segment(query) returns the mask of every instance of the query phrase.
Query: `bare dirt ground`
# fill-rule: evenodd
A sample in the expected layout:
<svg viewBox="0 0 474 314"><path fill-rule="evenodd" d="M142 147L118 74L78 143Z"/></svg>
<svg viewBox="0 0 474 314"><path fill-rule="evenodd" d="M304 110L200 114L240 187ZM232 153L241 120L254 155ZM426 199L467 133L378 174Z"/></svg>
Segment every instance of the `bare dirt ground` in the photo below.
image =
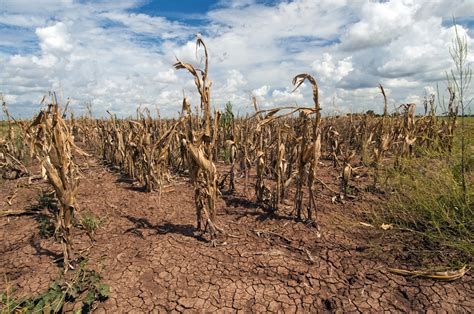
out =
<svg viewBox="0 0 474 314"><path fill-rule="evenodd" d="M84 250L91 266L99 270L105 283L111 286L110 298L97 306L96 313L178 311L313 312L377 312L388 311L471 312L474 308L473 278L469 273L456 282L441 282L420 278L406 278L388 272L387 267L413 267L413 261L397 260L393 255L371 254L372 239L379 239L384 231L359 225L361 210L378 206L384 200L370 193L360 192L355 199L343 203L331 203L332 193L325 188L318 192L319 231L291 218L291 203L276 214L268 214L253 203L253 187L249 185L249 199L243 195L243 179L239 179L234 195L224 195L218 204L218 224L228 235L219 239L218 245L214 247L204 239L194 235L195 217L192 187L186 178L176 177L163 194L142 192L131 181L103 165L96 159L90 157L80 160L83 175L78 200L82 212L92 212L106 222L96 231L94 246L83 231L75 230L75 250ZM40 236L38 215L0 217L0 275L17 288L15 295L20 298L37 294L46 290L50 281L56 278L60 269L54 261L61 257L61 246L51 238L46 239ZM38 196L42 190L48 190L46 183L36 183L19 189L11 207L2 201L0 210L26 208L38 203ZM337 173L327 164L320 173L320 178L337 190ZM0 186L0 199L4 200L14 189L18 181L5 181Z"/></svg>

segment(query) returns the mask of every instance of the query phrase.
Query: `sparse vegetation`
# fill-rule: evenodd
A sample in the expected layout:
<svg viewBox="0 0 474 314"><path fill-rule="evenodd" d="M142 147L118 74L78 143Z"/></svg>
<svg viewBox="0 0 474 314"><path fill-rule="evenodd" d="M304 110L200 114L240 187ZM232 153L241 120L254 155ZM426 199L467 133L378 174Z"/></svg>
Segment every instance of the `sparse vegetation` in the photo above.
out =
<svg viewBox="0 0 474 314"><path fill-rule="evenodd" d="M48 290L44 293L35 297L19 300L15 296L15 291L11 287L7 286L5 291L0 294L0 307L1 313L62 313L67 305L76 313L89 313L93 311L98 303L107 299L109 295L109 286L101 282L101 278L96 271L88 269L86 261L82 261L78 267L74 272L68 274L67 278L60 274L58 279L50 284Z"/></svg>
<svg viewBox="0 0 474 314"><path fill-rule="evenodd" d="M104 222L105 218L100 218L90 212L83 212L85 213L80 213L78 221L78 226L84 229L87 233L91 240L94 240L94 235L96 230L99 229Z"/></svg>
<svg viewBox="0 0 474 314"><path fill-rule="evenodd" d="M432 248L426 248L438 253L439 257L443 257L443 248L448 248L452 250L459 250L456 263L471 263L474 255L474 247L472 243L474 236L474 213L471 205L465 201L463 189L455 167L457 160L450 156L440 155L432 153L416 159L402 161L403 167L402 171L391 170L389 174L389 186L392 190L390 194L388 204L378 214L378 223L391 223L404 230L412 231L431 240ZM472 193L468 196L472 200Z"/></svg>

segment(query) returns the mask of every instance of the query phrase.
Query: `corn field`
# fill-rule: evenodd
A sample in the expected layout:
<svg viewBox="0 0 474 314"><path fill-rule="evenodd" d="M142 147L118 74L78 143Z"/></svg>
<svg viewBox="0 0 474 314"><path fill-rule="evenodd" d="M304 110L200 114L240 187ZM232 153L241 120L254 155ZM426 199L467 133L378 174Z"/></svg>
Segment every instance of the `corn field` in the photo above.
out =
<svg viewBox="0 0 474 314"><path fill-rule="evenodd" d="M196 45L204 51L204 69L177 60L173 68L186 71L193 77L200 104L191 104L187 98L183 97L180 116L175 119L153 118L149 110L137 110L136 117L120 118L110 111L108 119L96 119L89 115L76 118L68 110L68 106L59 105L53 93L50 101L45 101L39 114L31 121L16 121L10 116L5 101L2 106L7 118L8 132L0 142L0 173L5 180L30 175L23 160L36 158L41 165L42 175L51 185L60 204L56 225L56 234L63 246L65 270L69 268L74 257L72 223L76 212L80 211L76 198L81 176L74 157L87 151L138 183L144 192L163 194L175 176L186 176L193 186L196 217L196 229L202 234L208 234L213 242L221 233L224 238L227 233L218 225L216 201L224 193L235 193L235 177L243 178L245 196L269 213L279 213L283 204L290 202L294 219L319 229L317 193L328 187L317 175L322 160L328 160L339 174L340 189L333 191L337 200L352 199L357 188L350 180L363 168L372 179L371 191L381 191L385 188L382 173L384 169L403 167L401 159L416 158L424 150L447 152L452 151L457 113L454 90L450 89L449 111L446 118L436 116L434 96L424 101L425 113L420 116L415 116L415 104L404 104L393 112L389 112L385 90L379 86L384 101L380 105L384 113L380 116L369 114L355 114L321 117L325 104L320 104L317 77L306 73L296 75L292 80L295 90L302 87L303 82L308 81L312 89L313 107L287 106L261 110L254 96L251 101L256 112L245 117L237 117L213 110L211 98L212 82L209 73L208 51L204 41L198 36Z"/></svg>

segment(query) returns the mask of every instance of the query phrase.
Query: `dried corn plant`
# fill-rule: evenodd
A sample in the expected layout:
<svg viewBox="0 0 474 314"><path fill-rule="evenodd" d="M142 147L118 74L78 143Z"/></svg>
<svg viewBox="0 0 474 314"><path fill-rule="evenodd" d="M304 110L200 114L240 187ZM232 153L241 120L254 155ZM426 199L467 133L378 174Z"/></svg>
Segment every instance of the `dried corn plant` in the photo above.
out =
<svg viewBox="0 0 474 314"><path fill-rule="evenodd" d="M272 200L273 204L272 206L275 211L278 210L280 204L284 196L285 191L285 187L284 183L287 164L285 157L285 151L286 147L283 143L282 138L284 132L283 128L279 127L277 133L278 133L277 140L277 152L276 159L275 163L276 185L275 189L272 194L273 198Z"/></svg>
<svg viewBox="0 0 474 314"><path fill-rule="evenodd" d="M371 144L374 135L373 130L373 120L371 116L366 114L362 118L362 123L359 124L359 129L358 133L360 134L359 140L360 154L362 164L367 165L371 164L370 155L370 150L369 148Z"/></svg>
<svg viewBox="0 0 474 314"><path fill-rule="evenodd" d="M78 169L73 159L73 150L83 153L75 144L70 128L62 117L63 113L61 112L54 93L52 99L52 103L45 109L41 111L30 126L29 131L32 136L34 143L33 153L42 165L42 172L54 189L57 198L59 202L59 211L57 212L56 229L55 234L60 240L63 247L64 259L64 272L73 267L72 262L74 258L72 232L74 212L79 208L76 199L79 181L78 178L79 174Z"/></svg>
<svg viewBox="0 0 474 314"><path fill-rule="evenodd" d="M262 205L270 205L272 198L270 189L265 185L265 161L264 157L265 153L262 151L258 151L256 157L256 173L257 177L256 179L255 188L256 202Z"/></svg>
<svg viewBox="0 0 474 314"><path fill-rule="evenodd" d="M272 117L272 112L264 118L261 116L255 96L253 96L252 99L253 103L256 113L256 118L257 126L255 130L256 140L257 141L255 147L256 152L255 157L256 175L255 190L256 202L263 205L268 204L271 200L271 193L269 189L265 184L265 170L264 133L265 126L267 119Z"/></svg>
<svg viewBox="0 0 474 314"><path fill-rule="evenodd" d="M229 180L229 191L230 193L234 192L235 188L235 165L237 156L237 145L235 141L233 140L227 140L226 143L227 149L228 147L230 161Z"/></svg>
<svg viewBox="0 0 474 314"><path fill-rule="evenodd" d="M167 163L170 153L169 147L171 146L171 142L177 129L182 123L184 119L180 119L168 127L157 140L156 140L147 153L148 158L151 162L147 163L146 169L147 169L145 184L146 191L150 191L157 189L161 194L164 184L165 176L168 172ZM153 178L153 182L148 178Z"/></svg>
<svg viewBox="0 0 474 314"><path fill-rule="evenodd" d="M393 134L395 137L394 143L395 148L395 156L394 167L398 169L402 167L401 160L404 158L408 158L412 157L414 145L417 140L417 137L415 123L415 110L416 106L414 103L401 105L403 112L397 120L396 122L395 129Z"/></svg>
<svg viewBox="0 0 474 314"><path fill-rule="evenodd" d="M383 97L384 103L384 113L382 119L379 119L375 132L375 144L373 150L374 169L373 180L373 184L372 189L376 191L380 175L379 172L382 162L383 157L388 150L390 146L390 142L391 138L390 133L390 121L388 117L388 103L386 94L383 86L379 83L379 88Z"/></svg>
<svg viewBox="0 0 474 314"><path fill-rule="evenodd" d="M28 176L29 172L27 168L23 162L17 158L11 152L11 142L6 139L0 139L0 176L4 179L17 179L21 177Z"/></svg>
<svg viewBox="0 0 474 314"><path fill-rule="evenodd" d="M27 141L26 126L25 122L15 120L9 113L6 102L0 93L0 98L2 102L2 109L7 118L6 122L7 124L7 132L5 138L0 138L0 176L4 179L15 179L26 176L29 174L28 170L25 165L24 161L26 158L26 152L27 148L26 141Z"/></svg>
<svg viewBox="0 0 474 314"><path fill-rule="evenodd" d="M205 66L203 70L197 68L190 64L181 62L179 58L174 65L175 69L185 69L193 76L196 87L200 96L200 106L202 113L202 124L199 118L197 123L192 123L192 117L189 103L185 97L183 103L184 113L188 121L187 128L183 133L182 143L187 161L187 166L195 191L194 195L197 220L197 230L204 232L209 231L211 239L215 239L218 231L222 231L216 226L216 202L218 195L217 181L218 175L216 168L213 161L214 151L214 147L217 137L217 116L214 125L211 120L211 90L212 82L208 78L208 50L203 40L197 34L196 48L203 47L205 56Z"/></svg>
<svg viewBox="0 0 474 314"><path fill-rule="evenodd" d="M256 178L255 187L256 202L263 208L272 212L278 210L278 206L282 202L285 191L285 187L290 183L292 177L288 173L288 164L285 158L286 150L281 138L287 131L288 127L281 123L282 120L296 112L302 110L306 110L309 108L291 107L281 107L268 110L258 110L255 99L253 98L255 108L257 111L252 118L256 118L256 127L251 131L254 135L253 140L253 144L247 142L248 148L245 149L246 155L244 162L250 164L249 159L248 152L255 152L255 165L257 174ZM265 182L267 175L276 182L274 188L270 188ZM292 110L287 113L279 115L276 114L287 109ZM271 131L275 129L279 130L276 133ZM268 113L264 116L260 116L264 112Z"/></svg>
<svg viewBox="0 0 474 314"><path fill-rule="evenodd" d="M342 165L341 178L341 193L342 191L344 197L347 197L348 195L350 185L350 181L353 174L353 172L352 161L356 154L356 151L346 147L345 145L342 145L341 151L341 155L338 157L340 160L340 164Z"/></svg>
<svg viewBox="0 0 474 314"><path fill-rule="evenodd" d="M324 133L327 134L327 140L329 144L328 146L329 148L329 157L333 162L333 166L334 168L338 167L339 163L338 161L338 157L341 153L341 136L334 125L329 124L327 128Z"/></svg>
<svg viewBox="0 0 474 314"><path fill-rule="evenodd" d="M170 170L179 158L174 153L178 148L174 142L178 142L176 130L183 120L169 120L153 119L147 109L137 110L137 119L120 120L113 114L109 112L111 120L98 120L94 126L85 120L80 120L85 125L78 125L78 129L87 133L92 140L88 142L90 148L96 150L104 160L121 171L130 178L137 180L145 192L159 191L160 195L166 181L170 181ZM84 136L79 133L80 138Z"/></svg>
<svg viewBox="0 0 474 314"><path fill-rule="evenodd" d="M298 173L297 190L295 198L295 207L297 218L302 220L302 207L304 178L307 177L306 184L308 191L308 195L309 201L306 207L307 211L307 220L313 223L313 219L317 219L317 212L315 198L313 190L313 186L316 176L319 159L321 155L321 108L319 102L318 86L315 78L308 74L298 74L293 80L293 85L295 85L295 91L306 79L310 82L313 92L314 109L312 111L315 115L311 128L308 115L309 111L302 111L301 116L303 125L298 169ZM307 171L307 176L304 175ZM308 167L310 169L304 169Z"/></svg>
<svg viewBox="0 0 474 314"><path fill-rule="evenodd" d="M248 197L248 191L249 175L252 163L250 159L250 155L253 150L252 146L251 137L243 136L250 133L250 124L242 122L243 126L238 128L239 132L239 140L240 145L237 146L238 150L238 154L240 169L243 173L244 179L244 195Z"/></svg>

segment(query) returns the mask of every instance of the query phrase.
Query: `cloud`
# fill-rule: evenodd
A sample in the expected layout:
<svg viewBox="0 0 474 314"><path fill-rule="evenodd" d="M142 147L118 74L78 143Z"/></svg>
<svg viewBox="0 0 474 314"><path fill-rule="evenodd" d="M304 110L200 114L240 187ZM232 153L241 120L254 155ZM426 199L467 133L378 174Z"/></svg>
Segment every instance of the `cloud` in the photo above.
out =
<svg viewBox="0 0 474 314"><path fill-rule="evenodd" d="M474 8L473 1L422 0L418 1L402 0L378 1L355 0L323 1L306 0L280 1L273 4L257 0L221 1L194 23L169 18L141 10L141 0L111 1L72 1L48 0L37 2L22 0L4 0L0 9L1 24L0 53L0 91L6 95L12 112L26 116L36 113L42 95L52 89L73 99L72 108L80 112L85 102L92 102L95 114L101 115L108 109L122 115L132 115L138 106L153 108L157 106L163 116L177 115L184 91L194 105L200 103L192 76L184 70L176 71L171 67L177 58L203 68L203 49L197 49L192 35L200 31L209 50L209 77L213 82L212 105L220 109L229 100L233 102L234 108L242 113L253 111L249 95L254 94L263 108L292 103L306 105L312 102L310 87L303 87L292 93L291 79L297 74L306 72L314 75L319 83L323 112L376 109L381 108L381 97L376 86L381 82L386 88L391 104L422 99L427 88L445 79L445 72L454 66L448 51L455 31L449 22L453 14L468 21ZM471 48L473 24L464 23L458 29L461 35L466 36ZM467 59L473 62L474 56L471 51Z"/></svg>
<svg viewBox="0 0 474 314"><path fill-rule="evenodd" d="M366 2L362 7L360 14L360 20L356 23L352 24L343 35L341 48L350 50L367 49L373 47L380 46L389 43L403 34L414 23L415 13L420 9L420 3L412 0L395 0L382 2Z"/></svg>
<svg viewBox="0 0 474 314"><path fill-rule="evenodd" d="M227 75L227 79L226 83L224 87L224 91L230 93L235 93L242 89L242 87L246 85L247 82L241 72L235 69L228 71Z"/></svg>
<svg viewBox="0 0 474 314"><path fill-rule="evenodd" d="M345 77L351 72L353 71L352 61L352 57L350 56L336 62L333 61L333 57L328 53L324 53L322 60L317 60L312 63L313 68L320 76L324 81L329 81L338 82Z"/></svg>
<svg viewBox="0 0 474 314"><path fill-rule="evenodd" d="M270 87L266 85L264 85L260 87L256 89L255 88L252 92L252 96L253 95L258 98L265 98L267 96L270 89Z"/></svg>
<svg viewBox="0 0 474 314"><path fill-rule="evenodd" d="M2 0L2 6L4 11L9 12L23 14L31 14L42 11L45 12L50 12L55 11L59 8L64 8L69 7L73 4L73 0L45 0L33 2L26 0Z"/></svg>
<svg viewBox="0 0 474 314"><path fill-rule="evenodd" d="M170 70L158 72L154 79L158 82L161 83L174 83L178 82L178 78L174 70L172 69L168 69Z"/></svg>
<svg viewBox="0 0 474 314"><path fill-rule="evenodd" d="M71 38L66 26L63 22L59 22L52 26L41 28L36 28L36 33L39 38L42 51L46 53L57 53L62 54L67 53L71 51L73 46L71 42Z"/></svg>
<svg viewBox="0 0 474 314"><path fill-rule="evenodd" d="M30 27L34 27L45 24L44 23L44 18L39 17L37 16L33 16L18 14L7 14L3 13L2 15L1 13L1 22L4 24L12 26L29 28Z"/></svg>
<svg viewBox="0 0 474 314"><path fill-rule="evenodd" d="M284 90L275 89L272 93L272 99L277 102L281 103L286 102L295 102L303 100L304 98L302 94L300 89L295 90L297 91L292 92L292 91L288 89ZM304 87L303 84L300 88Z"/></svg>
<svg viewBox="0 0 474 314"><path fill-rule="evenodd" d="M156 35L163 39L171 39L180 37L189 33L188 27L177 22L171 22L163 17L158 17L142 14L111 12L106 12L101 14L101 16L111 21L120 23L133 33Z"/></svg>

